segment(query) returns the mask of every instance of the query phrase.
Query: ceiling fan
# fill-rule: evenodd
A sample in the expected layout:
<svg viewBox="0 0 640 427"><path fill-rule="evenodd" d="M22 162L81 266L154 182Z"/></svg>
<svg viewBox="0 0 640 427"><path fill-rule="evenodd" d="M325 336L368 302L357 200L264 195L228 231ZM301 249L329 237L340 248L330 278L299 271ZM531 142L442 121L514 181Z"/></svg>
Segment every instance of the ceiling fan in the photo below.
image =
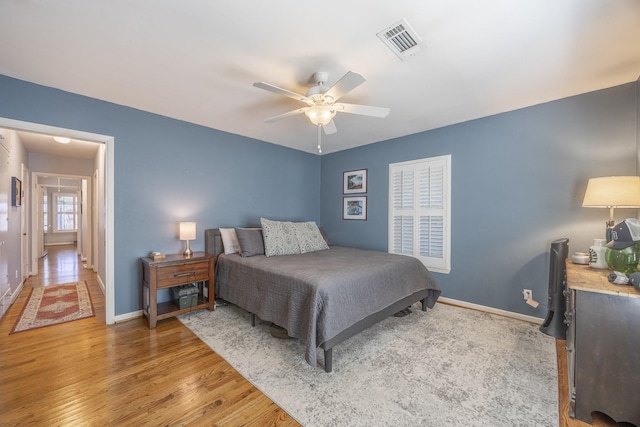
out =
<svg viewBox="0 0 640 427"><path fill-rule="evenodd" d="M254 86L263 89L306 103L306 106L266 119L265 122L272 122L295 115L304 113L313 124L318 126L318 149L321 153L321 128L327 135L338 132L333 119L337 112L384 118L389 114L389 108L335 102L367 80L361 74L350 71L344 75L331 87L324 86L329 76L327 72L317 72L312 75L315 85L308 89L305 96L264 82L255 82Z"/></svg>

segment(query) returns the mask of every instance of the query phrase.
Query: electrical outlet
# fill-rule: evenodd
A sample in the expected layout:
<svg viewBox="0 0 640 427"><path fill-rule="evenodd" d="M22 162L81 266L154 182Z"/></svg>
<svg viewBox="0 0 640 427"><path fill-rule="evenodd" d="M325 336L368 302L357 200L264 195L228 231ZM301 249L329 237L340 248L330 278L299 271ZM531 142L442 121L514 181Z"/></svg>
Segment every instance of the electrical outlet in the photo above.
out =
<svg viewBox="0 0 640 427"><path fill-rule="evenodd" d="M531 300L533 299L532 292L530 289L523 289L523 292L522 290L524 300L526 301L531 299Z"/></svg>

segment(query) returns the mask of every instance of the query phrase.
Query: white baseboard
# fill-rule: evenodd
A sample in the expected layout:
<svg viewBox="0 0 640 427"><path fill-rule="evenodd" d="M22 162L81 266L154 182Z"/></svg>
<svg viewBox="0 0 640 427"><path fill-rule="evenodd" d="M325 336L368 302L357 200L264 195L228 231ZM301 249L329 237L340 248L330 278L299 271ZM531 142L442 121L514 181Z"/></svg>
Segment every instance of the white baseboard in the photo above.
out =
<svg viewBox="0 0 640 427"><path fill-rule="evenodd" d="M19 284L19 285L16 289L11 295L11 304L12 304L16 301L24 287L24 280L23 282Z"/></svg>
<svg viewBox="0 0 640 427"><path fill-rule="evenodd" d="M516 319L536 324L541 324L545 319L532 316L525 315L500 309L467 302L444 297L439 297L438 301L448 304L458 306L465 308L473 309Z"/></svg>
<svg viewBox="0 0 640 427"><path fill-rule="evenodd" d="M481 305L458 300L444 297L439 297L438 302L475 310L481 311L512 318L523 321L536 324L541 324L545 319L521 314L491 307ZM117 323L126 321L143 316L143 311L141 310L136 311L115 316L115 323Z"/></svg>
<svg viewBox="0 0 640 427"><path fill-rule="evenodd" d="M96 278L98 283L98 284L104 296L106 296L106 287L104 283L99 275L98 274Z"/></svg>
<svg viewBox="0 0 640 427"><path fill-rule="evenodd" d="M142 310L138 310L138 311L127 313L120 315L115 316L115 323L123 322L126 321L134 319L143 316L143 312Z"/></svg>

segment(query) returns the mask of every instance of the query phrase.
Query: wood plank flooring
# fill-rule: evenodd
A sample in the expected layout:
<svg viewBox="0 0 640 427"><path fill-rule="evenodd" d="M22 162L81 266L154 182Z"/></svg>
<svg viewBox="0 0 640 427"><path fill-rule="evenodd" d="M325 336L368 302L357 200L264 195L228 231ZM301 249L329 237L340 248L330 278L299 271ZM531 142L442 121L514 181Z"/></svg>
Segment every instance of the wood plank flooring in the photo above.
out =
<svg viewBox="0 0 640 427"><path fill-rule="evenodd" d="M39 275L28 279L19 298L0 321L0 425L136 425L279 426L300 426L297 422L236 372L233 368L176 319L162 320L156 329L150 331L142 318L110 326L105 325L104 299L94 272L83 267L73 246L49 247L49 254L39 262ZM97 317L9 335L10 331L27 300L31 288L69 282L85 280L89 286ZM560 427L587 427L586 423L568 417L565 341L557 340ZM618 425L605 417L596 415L593 425L601 427Z"/></svg>
<svg viewBox="0 0 640 427"><path fill-rule="evenodd" d="M247 381L176 319L167 319L159 323L156 329L150 330L142 318L106 327L105 322L104 299L93 271L83 268L73 246L49 247L49 254L40 262L39 275L29 278L20 297L0 321L0 425L35 425L39 426L70 425L133 425L282 426L300 426L297 422ZM9 335L11 329L26 302L31 287L70 282L84 279L88 283L97 317Z"/></svg>

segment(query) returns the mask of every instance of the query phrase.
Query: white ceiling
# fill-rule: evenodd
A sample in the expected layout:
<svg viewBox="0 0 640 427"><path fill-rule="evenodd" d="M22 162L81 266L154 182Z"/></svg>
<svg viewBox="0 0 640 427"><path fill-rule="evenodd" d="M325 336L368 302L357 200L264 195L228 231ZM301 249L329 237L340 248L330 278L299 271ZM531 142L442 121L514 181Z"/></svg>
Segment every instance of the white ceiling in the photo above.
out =
<svg viewBox="0 0 640 427"><path fill-rule="evenodd" d="M81 159L95 159L99 147L99 143L73 139L69 143L65 144L58 143L54 141L53 136L23 131L19 131L18 135L28 152L38 153L61 157L67 157Z"/></svg>
<svg viewBox="0 0 640 427"><path fill-rule="evenodd" d="M349 70L362 74L368 80L342 98L343 102L389 107L392 112L384 119L340 113L335 117L338 133L322 137L324 154L410 134L634 81L640 76L640 0L396 0L381 2L358 0L327 0L318 3L295 0L262 1L256 0L215 1L207 0L64 0L1 0L0 73L13 77L312 153L316 152L316 129L302 114L273 123L264 123L265 119L305 105L300 102L253 87L253 82L262 81L304 94L314 71L328 71L330 85ZM376 33L405 17L427 45L425 51L403 62L376 37Z"/></svg>

